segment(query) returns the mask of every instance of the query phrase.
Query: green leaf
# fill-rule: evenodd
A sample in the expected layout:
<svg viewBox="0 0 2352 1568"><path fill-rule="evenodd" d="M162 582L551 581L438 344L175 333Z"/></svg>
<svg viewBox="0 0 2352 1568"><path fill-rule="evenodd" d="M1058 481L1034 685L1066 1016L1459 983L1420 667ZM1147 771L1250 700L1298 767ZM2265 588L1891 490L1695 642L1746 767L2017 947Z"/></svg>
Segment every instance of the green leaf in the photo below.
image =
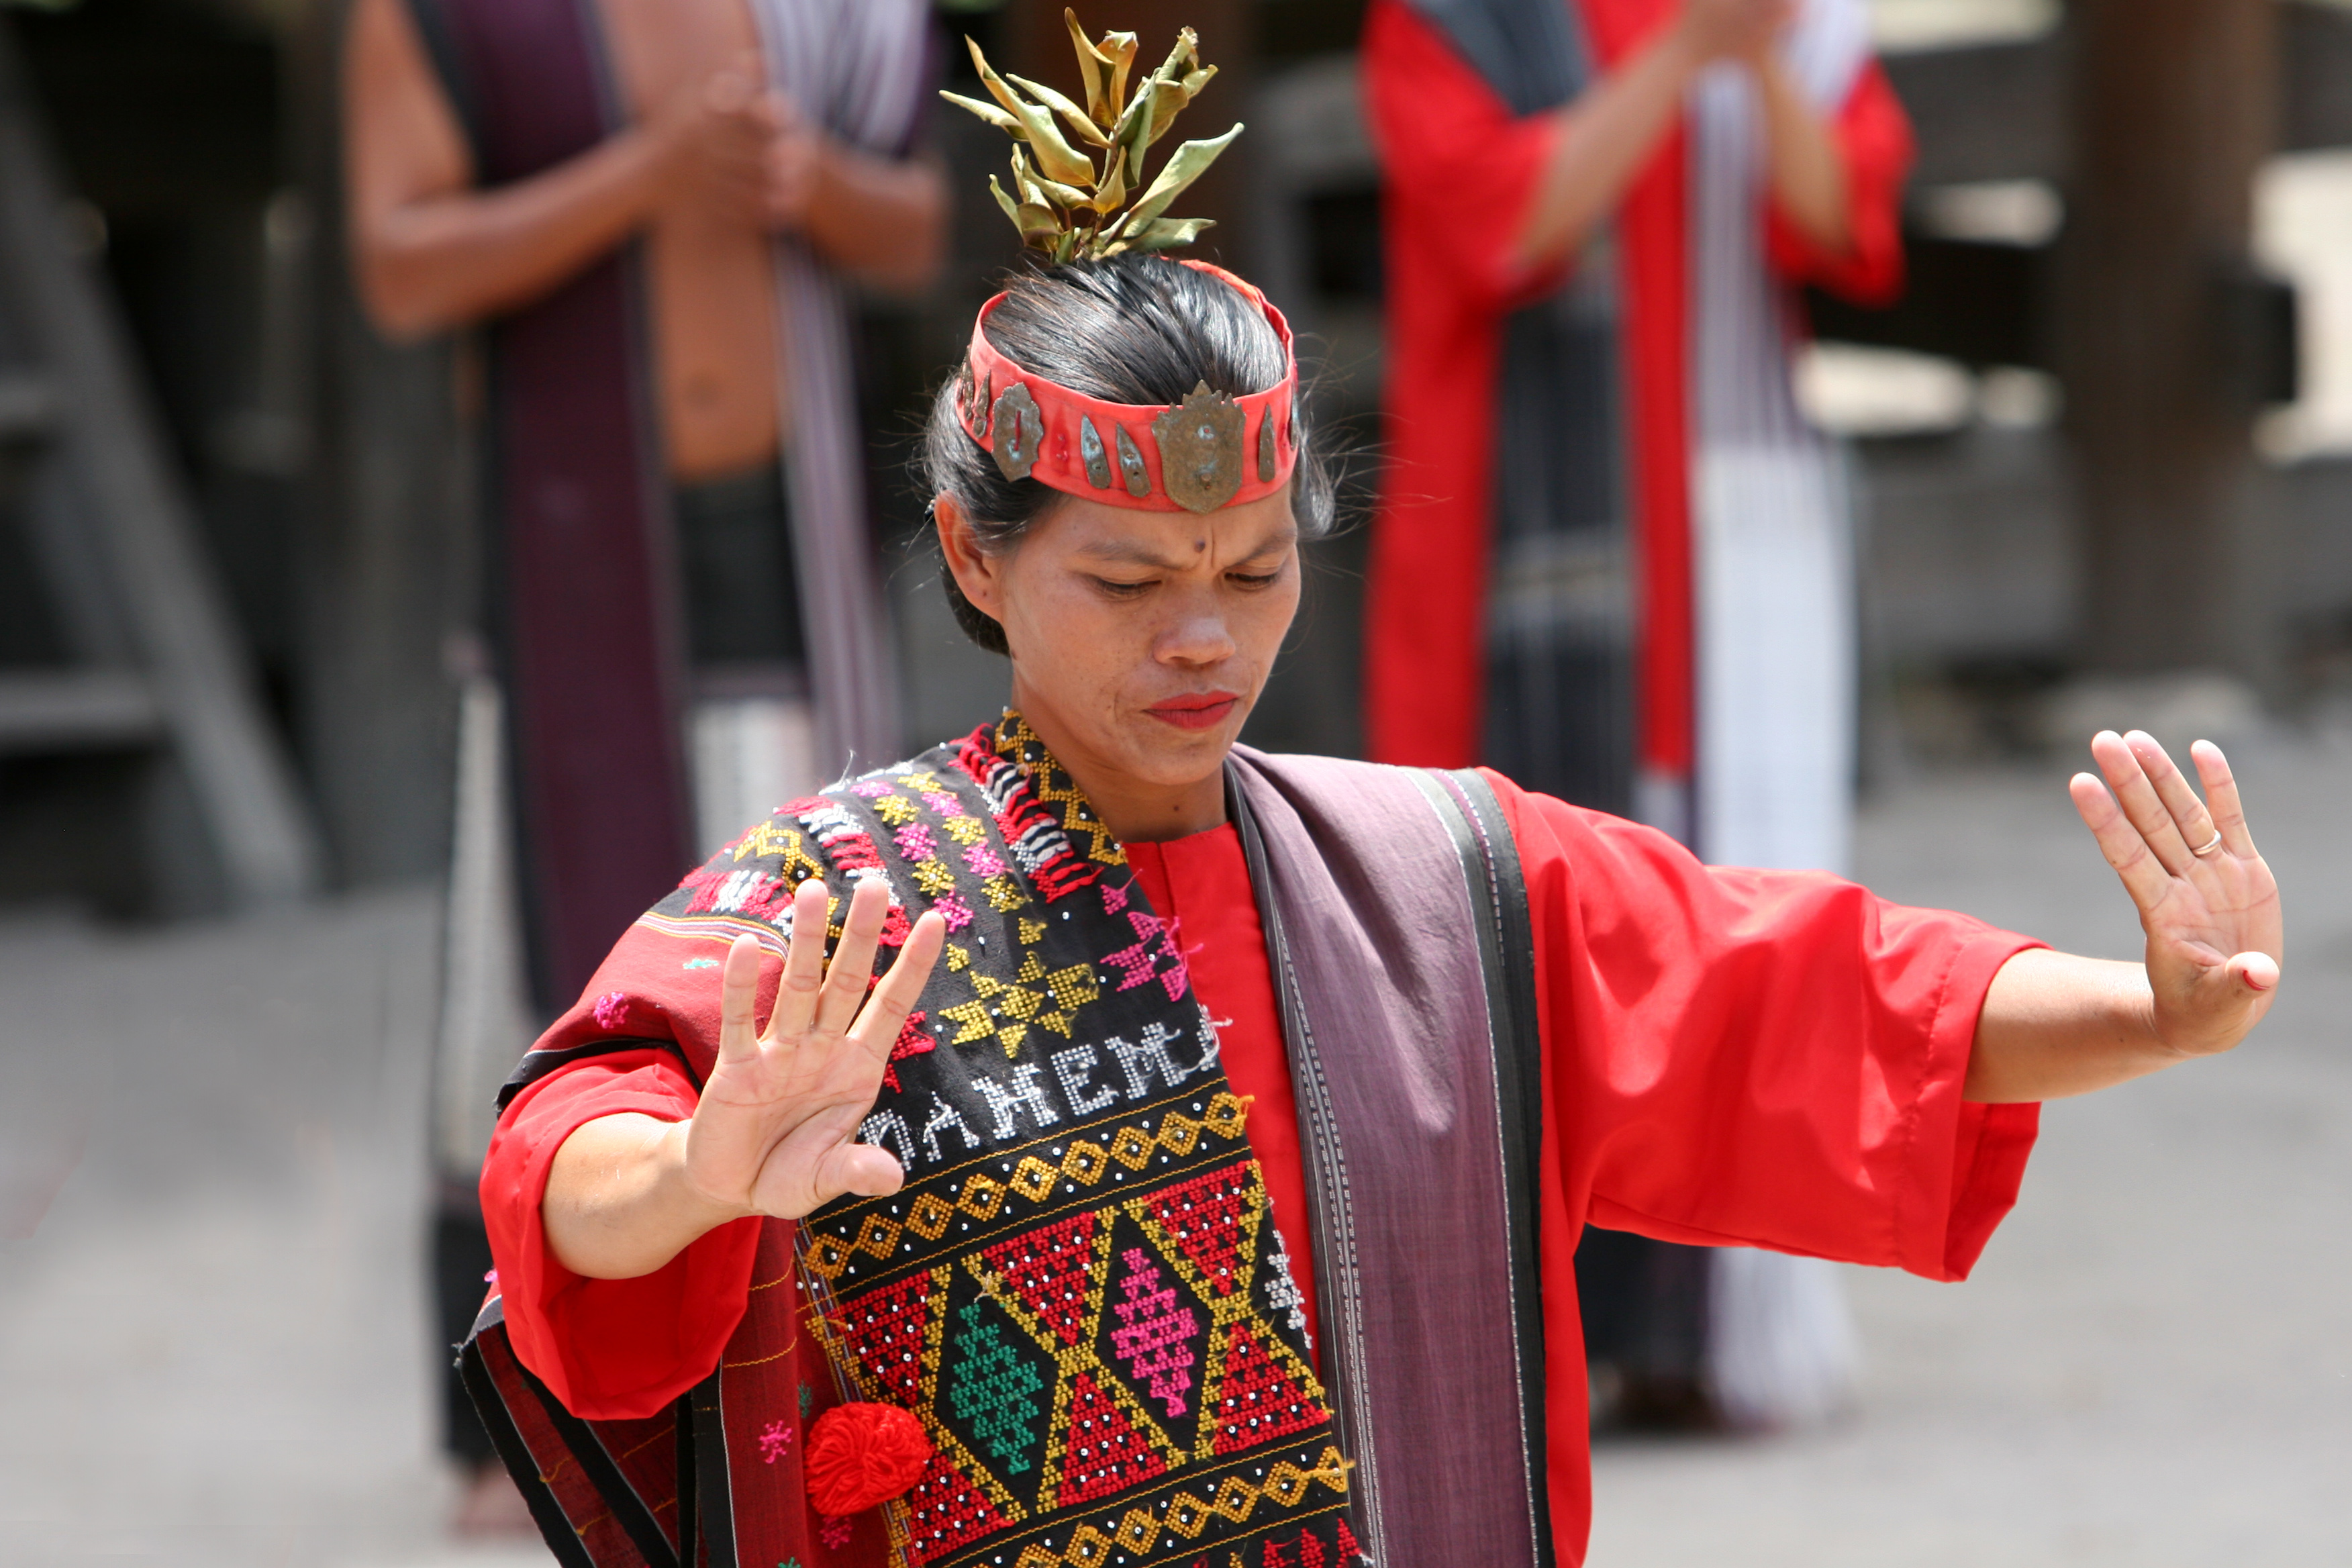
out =
<svg viewBox="0 0 2352 1568"><path fill-rule="evenodd" d="M1150 185L1126 214L1121 227L1121 236L1139 233L1209 167L1244 129L1238 121L1229 131L1214 140L1184 142L1175 150Z"/></svg>
<svg viewBox="0 0 2352 1568"><path fill-rule="evenodd" d="M1108 139L1085 110L1066 97L1053 89L1016 75L1008 75L1008 80L1021 87L1034 98L1061 115L1081 139L1097 146L1108 146Z"/></svg>
<svg viewBox="0 0 2352 1568"><path fill-rule="evenodd" d="M1018 97L987 62L978 45L968 38L968 47L982 81L998 103L1020 122L1020 134L1034 152L1039 163L1046 174L1064 183L1092 184L1095 176L1091 161L1068 145L1056 127L1052 112Z"/></svg>
<svg viewBox="0 0 2352 1568"><path fill-rule="evenodd" d="M942 89L938 96L962 108L999 129L1017 136L1022 133L1021 122L994 105L976 100Z"/></svg>

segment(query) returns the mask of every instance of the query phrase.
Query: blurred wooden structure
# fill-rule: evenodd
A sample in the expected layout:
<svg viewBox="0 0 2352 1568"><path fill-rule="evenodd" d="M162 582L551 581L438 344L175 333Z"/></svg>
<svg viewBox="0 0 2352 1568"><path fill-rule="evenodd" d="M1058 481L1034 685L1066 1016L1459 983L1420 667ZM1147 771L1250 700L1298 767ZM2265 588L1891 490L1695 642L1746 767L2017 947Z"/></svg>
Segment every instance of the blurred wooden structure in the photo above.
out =
<svg viewBox="0 0 2352 1568"><path fill-rule="evenodd" d="M17 755L165 747L183 773L231 902L249 905L298 898L317 889L321 863L308 809L276 733L258 703L252 669L198 537L187 499L106 288L69 230L92 216L66 205L11 33L0 25L0 314L6 316L9 368L0 374L0 437L20 471L26 538L68 662L0 671L0 754Z"/></svg>
<svg viewBox="0 0 2352 1568"><path fill-rule="evenodd" d="M204 903L152 889L183 870L150 847L202 837L204 792L180 736L193 671L242 705L250 756L280 747L277 785L219 787L291 822L314 813L319 833L289 827L242 873L200 875L258 892L310 878L364 884L436 875L446 856L453 672L469 660L476 551L465 345L384 346L352 306L341 257L335 64L343 0L83 0L12 17L74 195L72 275L111 284L85 341L110 343L121 412L105 447L137 438L149 457L99 476L119 504L174 521L143 582L214 585L173 596L159 625L211 626L213 655L186 658L68 626L69 593L26 596L33 528L0 529L0 731L85 748L68 758L0 748L0 899L77 891L104 859L109 909L157 913ZM1949 440L1867 443L1864 469L1907 519L1906 581L1925 595L1965 567L2018 602L2002 635L2068 663L2259 665L2284 616L2352 614L2352 531L2340 525L2352 460L2256 466L2245 436L2258 409L2292 391L2296 374L2294 293L2246 262L2245 178L2266 152L2352 145L2352 9L2311 0L2070 0L2063 26L2039 38L1895 53L1886 67L1919 127L1911 298L1885 313L1819 306L1823 335L2061 376L2072 462L2051 430L1979 430ZM1202 248L1264 280L1321 352L1318 409L1377 458L1381 289L1378 182L1357 99L1351 53L1364 0L1072 0L1087 28L1132 27L1153 59L1182 22L1222 71L1190 135L1251 126L1187 206L1221 219ZM942 674L914 704L919 733L963 722L1003 668L964 656L918 544L924 500L903 478L915 415L1016 248L984 190L1003 138L946 112L932 126L960 204L949 278L928 301L875 304L862 323L863 385L882 546L909 552L892 577L916 662ZM1354 744L1358 535L1318 549L1308 609L1251 737L1262 743L1346 751ZM69 489L72 395L26 331L64 331L18 262L0 266L0 363L43 374L0 380L0 473L20 473L26 522ZM1000 65L1055 83L1073 74L1059 0L941 8L950 83L970 74L956 35L971 31ZM2033 232L1982 232L1949 223L1945 196L2030 183L2063 219ZM1904 626L1982 634L1993 616L1906 613ZM89 558L94 531L71 524L45 535ZM126 629L131 600L112 586L102 616ZM54 196L35 216L55 235Z"/></svg>

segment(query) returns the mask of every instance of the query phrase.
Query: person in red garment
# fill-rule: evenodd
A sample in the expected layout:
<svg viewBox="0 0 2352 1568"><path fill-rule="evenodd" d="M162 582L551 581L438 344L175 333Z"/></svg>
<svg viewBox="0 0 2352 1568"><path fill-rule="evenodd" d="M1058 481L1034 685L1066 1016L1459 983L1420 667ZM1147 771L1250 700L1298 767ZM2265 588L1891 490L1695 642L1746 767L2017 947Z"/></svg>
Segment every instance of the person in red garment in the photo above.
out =
<svg viewBox="0 0 2352 1568"><path fill-rule="evenodd" d="M1528 787L1665 828L1711 863L1842 872L1849 868L1856 647L1847 500L1835 456L1799 414L1790 389L1799 283L1882 301L1902 280L1897 208L1912 145L1905 115L1873 59L1864 0L1375 0L1362 47L1368 101L1385 179L1388 452L1367 580L1366 663L1368 754L1392 763L1494 766ZM1854 1361L1851 1326L1826 1267L1729 1250L1704 1254L1600 1235L1580 1255L1600 1420L1775 1427L1820 1418L1846 1396Z"/></svg>
<svg viewBox="0 0 2352 1568"><path fill-rule="evenodd" d="M1023 220L1070 258L1018 277L981 312L963 366L938 395L923 455L951 605L975 643L1009 657L1011 709L965 739L779 808L641 919L510 1083L482 1184L499 1279L466 1353L469 1384L565 1563L1312 1565L1580 1562L1591 1512L1584 1374L1572 1255L1585 1223L1965 1277L2019 1190L2041 1102L2231 1048L2266 1012L2282 976L2280 903L2219 750L2194 748L2202 796L2148 736L2101 733L2072 797L2144 921L2144 965L2069 957L1958 914L1898 907L1828 874L1710 868L1657 830L1524 790L1493 771L1437 772L1260 753L1235 743L1298 605L1300 542L1328 527L1332 489L1304 422L1286 326L1255 288L1214 268L1109 248L1124 227L1061 211ZM1085 115L1117 160L1130 38L1096 42ZM1061 133L1009 86L998 94L1031 149ZM1184 47L1138 93L1205 79Z"/></svg>

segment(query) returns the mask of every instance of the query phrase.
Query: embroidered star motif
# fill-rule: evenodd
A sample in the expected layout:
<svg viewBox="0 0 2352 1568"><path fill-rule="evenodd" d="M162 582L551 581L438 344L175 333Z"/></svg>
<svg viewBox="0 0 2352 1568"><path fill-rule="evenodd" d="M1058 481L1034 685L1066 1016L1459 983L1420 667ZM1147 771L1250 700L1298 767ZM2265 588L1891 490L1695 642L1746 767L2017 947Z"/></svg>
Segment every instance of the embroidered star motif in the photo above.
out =
<svg viewBox="0 0 2352 1568"><path fill-rule="evenodd" d="M1156 978L1162 984L1171 1000L1180 999L1188 984L1188 971L1183 952L1177 945L1177 919L1160 917L1131 909L1126 914L1139 939L1133 945L1106 954L1102 963L1123 971L1123 977L1116 988L1123 993ZM1163 971L1158 966L1163 957L1171 966Z"/></svg>

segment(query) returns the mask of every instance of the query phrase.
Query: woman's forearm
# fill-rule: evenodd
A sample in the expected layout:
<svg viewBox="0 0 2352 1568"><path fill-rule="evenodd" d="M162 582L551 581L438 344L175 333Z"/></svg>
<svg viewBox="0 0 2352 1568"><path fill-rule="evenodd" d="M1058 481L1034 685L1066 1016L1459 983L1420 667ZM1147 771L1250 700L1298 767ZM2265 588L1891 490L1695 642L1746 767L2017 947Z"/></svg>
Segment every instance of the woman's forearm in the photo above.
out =
<svg viewBox="0 0 2352 1568"><path fill-rule="evenodd" d="M1853 236L1850 190L1845 159L1829 126L1774 56L1767 55L1754 68L1767 133L1769 184L1774 200L1794 225L1822 249L1843 256L1852 248Z"/></svg>
<svg viewBox="0 0 2352 1568"><path fill-rule="evenodd" d="M1551 156L1541 174L1518 238L1516 259L1528 269L1557 265L1579 249L1623 195L1637 172L1681 110L1684 90L1703 59L1682 28L1669 27L1627 63L1555 113L1560 125Z"/></svg>
<svg viewBox="0 0 2352 1568"><path fill-rule="evenodd" d="M707 1232L749 1213L713 1201L694 1190L685 1179L685 1141L689 1124L625 1112L585 1122L567 1138L552 1161L541 1207L544 1234L556 1259L575 1274L595 1279L629 1279L654 1273Z"/></svg>
<svg viewBox="0 0 2352 1568"><path fill-rule="evenodd" d="M2153 995L2144 966L2135 963L2096 960L2035 948L2016 954L1995 974L1980 1012L1964 1088L1964 1098L1982 1104L2040 1101L2093 1091L2170 1066L2185 1058L2158 1037Z"/></svg>
<svg viewBox="0 0 2352 1568"><path fill-rule="evenodd" d="M827 260L890 291L911 294L928 286L937 274L943 258L948 204L944 182L938 165L925 159L886 160L829 142L816 162L815 185L804 226L808 236Z"/></svg>
<svg viewBox="0 0 2352 1568"><path fill-rule="evenodd" d="M355 236L359 279L370 313L386 334L409 339L477 321L539 298L611 250L647 221L662 191L661 151L654 132L632 129L541 174L487 192L466 191L417 199L362 221Z"/></svg>

